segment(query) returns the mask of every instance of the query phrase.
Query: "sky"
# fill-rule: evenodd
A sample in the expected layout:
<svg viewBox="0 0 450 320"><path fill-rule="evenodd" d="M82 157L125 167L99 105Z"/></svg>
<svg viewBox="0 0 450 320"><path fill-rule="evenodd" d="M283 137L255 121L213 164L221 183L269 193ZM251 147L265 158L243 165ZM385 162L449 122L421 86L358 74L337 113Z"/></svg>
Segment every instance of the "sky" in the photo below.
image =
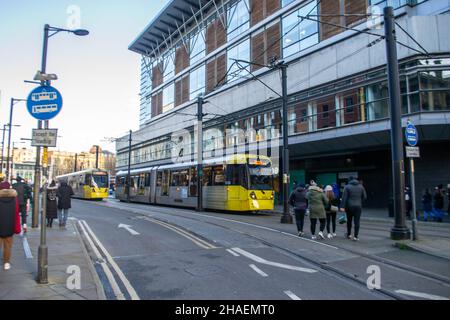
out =
<svg viewBox="0 0 450 320"><path fill-rule="evenodd" d="M88 151L92 145L99 144L103 149L115 152L115 144L105 140L106 137L120 137L126 134L129 129L136 130L139 126L140 55L128 50L128 46L143 30L168 0L0 0L0 127L9 122L10 97L27 99L29 93L37 85L24 83L24 80L32 80L41 65L43 34L44 24L67 29L81 28L90 30L90 34L85 37L79 37L67 32L60 32L49 39L47 66L47 73L57 74L58 79L51 84L60 91L63 97L63 106L61 111L54 119L50 120L50 128L57 128L59 136L56 150L76 152ZM17 147L30 147L30 142L20 143L22 138L31 138L32 128L37 128L37 122L28 112L24 101L14 105L13 124L21 127L13 127L11 141L16 143Z"/></svg>

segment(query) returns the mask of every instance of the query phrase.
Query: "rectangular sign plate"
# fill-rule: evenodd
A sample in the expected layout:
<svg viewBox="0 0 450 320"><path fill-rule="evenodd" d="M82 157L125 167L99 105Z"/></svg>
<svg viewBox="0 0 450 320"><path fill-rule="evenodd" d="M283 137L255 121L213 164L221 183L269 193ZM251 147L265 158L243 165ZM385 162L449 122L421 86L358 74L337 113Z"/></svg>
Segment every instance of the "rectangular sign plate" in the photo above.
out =
<svg viewBox="0 0 450 320"><path fill-rule="evenodd" d="M406 149L406 156L409 158L420 158L420 152L419 147L405 147Z"/></svg>
<svg viewBox="0 0 450 320"><path fill-rule="evenodd" d="M57 129L33 129L32 134L32 141L31 145L35 147L56 147L57 141Z"/></svg>

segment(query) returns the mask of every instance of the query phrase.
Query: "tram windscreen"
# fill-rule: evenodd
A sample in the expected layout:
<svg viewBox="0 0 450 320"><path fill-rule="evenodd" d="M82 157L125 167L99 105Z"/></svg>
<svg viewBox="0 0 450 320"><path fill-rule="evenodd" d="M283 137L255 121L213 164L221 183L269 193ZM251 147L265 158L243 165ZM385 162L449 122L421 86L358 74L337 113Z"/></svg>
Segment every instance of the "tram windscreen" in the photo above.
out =
<svg viewBox="0 0 450 320"><path fill-rule="evenodd" d="M273 173L270 164L267 165L249 165L250 183L250 189L255 190L273 190Z"/></svg>
<svg viewBox="0 0 450 320"><path fill-rule="evenodd" d="M93 185L94 187L103 188L108 188L108 175L106 174L95 174L91 177L93 177Z"/></svg>

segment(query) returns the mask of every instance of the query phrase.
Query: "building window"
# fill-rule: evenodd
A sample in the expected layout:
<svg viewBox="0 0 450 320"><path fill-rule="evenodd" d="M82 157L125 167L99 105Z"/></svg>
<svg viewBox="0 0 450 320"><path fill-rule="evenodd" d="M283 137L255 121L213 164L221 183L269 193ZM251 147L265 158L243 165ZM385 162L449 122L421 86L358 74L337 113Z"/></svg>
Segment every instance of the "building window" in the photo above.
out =
<svg viewBox="0 0 450 320"><path fill-rule="evenodd" d="M203 65L198 68L194 70L190 73L190 100L194 99L205 92L205 65Z"/></svg>
<svg viewBox="0 0 450 320"><path fill-rule="evenodd" d="M237 59L246 61L250 61L250 39L248 38L239 44L228 50L227 54L228 58L228 62L227 64L229 72L228 73L228 81L230 82L235 80L243 76L248 75L248 72L242 68L249 68L248 63L244 63L240 62L240 67L235 63L235 59Z"/></svg>
<svg viewBox="0 0 450 320"><path fill-rule="evenodd" d="M174 108L174 85L172 82L170 85L166 86L163 90L163 108L162 112L164 113Z"/></svg>
<svg viewBox="0 0 450 320"><path fill-rule="evenodd" d="M250 25L249 0L242 0L234 2L228 9L227 12L227 36L229 41L249 29Z"/></svg>
<svg viewBox="0 0 450 320"><path fill-rule="evenodd" d="M175 72L175 52L174 50L170 50L170 51L164 58L164 63L163 82L164 82L170 79L174 76Z"/></svg>
<svg viewBox="0 0 450 320"><path fill-rule="evenodd" d="M283 56L287 57L306 49L318 43L319 42L318 27L318 22L304 20L300 22L301 18L298 16L305 16L309 14L313 15L317 15L317 5L316 1L314 1L286 16L282 20L284 38L283 39Z"/></svg>
<svg viewBox="0 0 450 320"><path fill-rule="evenodd" d="M190 64L191 66L195 63L202 59L205 55L206 50L205 39L205 29L203 29L199 32L197 32L192 35L190 39Z"/></svg>
<svg viewBox="0 0 450 320"><path fill-rule="evenodd" d="M408 0L381 0L383 1L377 0L369 0L369 5L372 6L377 6L381 8L382 9L388 5L393 7L396 8L407 4ZM418 3L425 1L423 0L417 0L415 4L420 4Z"/></svg>
<svg viewBox="0 0 450 320"><path fill-rule="evenodd" d="M284 7L293 2L295 0L282 0L282 6Z"/></svg>

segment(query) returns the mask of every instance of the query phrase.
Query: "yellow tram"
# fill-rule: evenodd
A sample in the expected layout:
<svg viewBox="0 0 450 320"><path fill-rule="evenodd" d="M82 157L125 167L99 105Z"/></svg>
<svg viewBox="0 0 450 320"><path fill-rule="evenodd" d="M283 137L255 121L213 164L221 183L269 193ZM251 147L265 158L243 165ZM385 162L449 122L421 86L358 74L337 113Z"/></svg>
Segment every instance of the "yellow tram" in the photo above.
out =
<svg viewBox="0 0 450 320"><path fill-rule="evenodd" d="M237 154L224 157L209 159L204 161L203 166L202 190L203 194L203 208L208 209L222 210L240 212L270 211L274 209L273 167L269 157L256 155L242 154ZM130 171L130 201L136 202L186 207L197 207L197 187L198 179L196 162L191 163L173 164L136 169ZM127 200L127 171L119 171L116 176L116 198L122 201Z"/></svg>
<svg viewBox="0 0 450 320"><path fill-rule="evenodd" d="M109 187L109 176L108 172L102 170L96 169L89 169L81 171L63 175L56 177L57 182L60 183L64 181L71 186L74 192L74 198L93 200L101 200L108 197Z"/></svg>

